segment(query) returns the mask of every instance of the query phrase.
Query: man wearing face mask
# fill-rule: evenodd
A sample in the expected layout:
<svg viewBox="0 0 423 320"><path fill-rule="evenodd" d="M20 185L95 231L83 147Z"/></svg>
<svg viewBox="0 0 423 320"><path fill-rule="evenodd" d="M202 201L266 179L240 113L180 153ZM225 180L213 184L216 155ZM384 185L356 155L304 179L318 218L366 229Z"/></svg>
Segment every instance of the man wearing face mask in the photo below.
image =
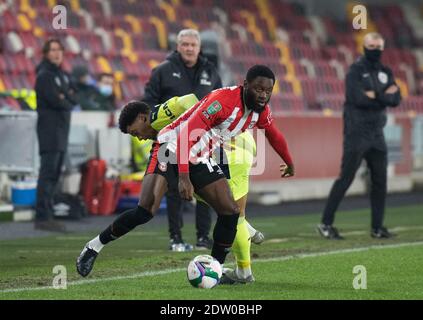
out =
<svg viewBox="0 0 423 320"><path fill-rule="evenodd" d="M400 90L396 84L391 70L380 62L384 46L384 40L379 33L368 33L364 38L364 55L352 64L346 77L346 100L344 104L344 134L343 155L340 175L332 187L323 214L321 222L316 229L324 237L328 239L343 239L333 224L336 211L343 197L350 186L363 159L365 159L370 172L371 184L370 198L371 206L371 237L376 238L390 238L394 236L383 225L385 202L387 187L387 148L384 136L383 129L386 123L386 107L397 107L401 100Z"/></svg>
<svg viewBox="0 0 423 320"><path fill-rule="evenodd" d="M99 75L97 84L97 88L99 93L95 99L99 106L99 109L105 111L113 111L116 109L115 104L115 97L113 91L114 79L113 74L103 73Z"/></svg>
<svg viewBox="0 0 423 320"><path fill-rule="evenodd" d="M76 91L75 98L79 105L81 110L98 110L99 108L98 103L94 100L98 95L98 91L95 85L95 80L91 76L87 67L83 65L78 65L73 68L72 72L72 76L74 84Z"/></svg>
<svg viewBox="0 0 423 320"><path fill-rule="evenodd" d="M76 66L72 72L75 84L76 91L76 99L80 106L81 110L86 111L115 111L115 98L113 92L113 88L114 80L113 75L105 73L100 74L97 81L90 76L87 66Z"/></svg>

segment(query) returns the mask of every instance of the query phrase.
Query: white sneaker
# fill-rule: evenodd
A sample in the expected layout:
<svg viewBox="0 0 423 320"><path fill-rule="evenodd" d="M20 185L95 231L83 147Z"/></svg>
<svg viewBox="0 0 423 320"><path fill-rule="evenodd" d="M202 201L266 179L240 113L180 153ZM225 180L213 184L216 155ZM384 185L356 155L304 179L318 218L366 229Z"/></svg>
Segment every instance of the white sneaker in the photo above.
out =
<svg viewBox="0 0 423 320"><path fill-rule="evenodd" d="M265 239L265 237L263 233L259 231L255 231L257 232L251 237L251 242L258 245L262 243Z"/></svg>
<svg viewBox="0 0 423 320"><path fill-rule="evenodd" d="M245 284L254 282L255 280L254 276L252 274L249 276L245 278L240 278L235 271L235 270L227 268L224 268L223 274L221 279L220 280L220 284L231 284L229 285L238 284Z"/></svg>

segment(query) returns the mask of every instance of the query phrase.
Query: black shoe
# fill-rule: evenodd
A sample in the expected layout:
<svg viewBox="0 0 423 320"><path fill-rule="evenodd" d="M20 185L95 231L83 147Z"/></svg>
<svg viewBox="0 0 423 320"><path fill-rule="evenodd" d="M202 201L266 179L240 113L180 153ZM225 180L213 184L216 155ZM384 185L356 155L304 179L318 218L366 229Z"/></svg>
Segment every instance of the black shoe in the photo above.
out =
<svg viewBox="0 0 423 320"><path fill-rule="evenodd" d="M396 235L388 231L387 228L383 227L379 228L373 229L371 231L371 237L374 238L384 238L382 239L392 238L396 236Z"/></svg>
<svg viewBox="0 0 423 320"><path fill-rule="evenodd" d="M340 240L344 239L339 233L337 229L331 225L319 224L316 229L322 237L327 238L325 239Z"/></svg>
<svg viewBox="0 0 423 320"><path fill-rule="evenodd" d="M93 267L96 258L97 258L98 254L96 251L90 248L86 245L80 254L78 258L76 263L77 271L81 276L86 277L91 271Z"/></svg>
<svg viewBox="0 0 423 320"><path fill-rule="evenodd" d="M35 221L34 224L34 228L38 230L48 231L55 232L66 232L66 228L65 225L54 220L43 220L41 221Z"/></svg>
<svg viewBox="0 0 423 320"><path fill-rule="evenodd" d="M169 250L179 252L193 251L193 247L191 244L187 243L186 244L180 236L173 236L175 237L171 237L170 241Z"/></svg>
<svg viewBox="0 0 423 320"><path fill-rule="evenodd" d="M213 240L212 240L207 236L203 236L205 237L199 237L196 244L196 249L199 250L203 250L212 249L213 245Z"/></svg>

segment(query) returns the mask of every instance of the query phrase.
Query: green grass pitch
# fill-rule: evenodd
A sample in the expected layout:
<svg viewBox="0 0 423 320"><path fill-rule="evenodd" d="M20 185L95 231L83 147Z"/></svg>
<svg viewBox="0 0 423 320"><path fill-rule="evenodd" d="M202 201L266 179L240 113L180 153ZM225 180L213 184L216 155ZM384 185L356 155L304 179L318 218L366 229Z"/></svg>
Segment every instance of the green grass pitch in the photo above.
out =
<svg viewBox="0 0 423 320"><path fill-rule="evenodd" d="M190 259L199 254L210 253L206 251L197 251L182 253L168 251L167 226L141 226L126 236L105 247L97 259L94 269L88 278L82 279L75 271L75 260L84 244L98 233L71 234L41 238L0 241L0 299L185 299L254 300L271 299L423 299L423 206L387 208L385 224L398 235L395 239L381 240L372 239L369 234L370 215L369 210L361 210L338 212L336 225L347 239L342 241L330 241L320 238L314 229L321 215L313 214L250 218L250 223L266 234L266 241L260 245L252 245L253 269L256 280L254 284L227 286L220 285L210 290L195 289L187 282L185 269ZM67 267L67 289L51 289L55 275L52 268L58 264ZM353 268L359 264L366 268L367 289L353 289L354 277L364 274L353 274ZM194 225L187 225L183 228L187 241L194 242ZM227 266L233 265L233 257L229 254Z"/></svg>

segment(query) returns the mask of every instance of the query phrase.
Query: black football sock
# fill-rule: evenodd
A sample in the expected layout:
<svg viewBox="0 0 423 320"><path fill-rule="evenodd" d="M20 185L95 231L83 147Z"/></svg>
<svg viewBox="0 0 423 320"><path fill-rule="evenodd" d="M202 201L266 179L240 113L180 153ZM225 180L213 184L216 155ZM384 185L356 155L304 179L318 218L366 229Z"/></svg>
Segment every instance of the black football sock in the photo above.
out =
<svg viewBox="0 0 423 320"><path fill-rule="evenodd" d="M144 224L153 218L152 213L142 207L138 206L137 208L131 209L124 212L109 226L101 233L99 237L102 244L106 244L111 241L116 239L124 235L133 229L140 224Z"/></svg>
<svg viewBox="0 0 423 320"><path fill-rule="evenodd" d="M214 241L212 250L211 255L215 258L222 264L224 263L226 256L229 252L233 242L235 238L238 219L239 217L239 212L238 214L228 215L218 215L217 219L213 233L213 237Z"/></svg>

